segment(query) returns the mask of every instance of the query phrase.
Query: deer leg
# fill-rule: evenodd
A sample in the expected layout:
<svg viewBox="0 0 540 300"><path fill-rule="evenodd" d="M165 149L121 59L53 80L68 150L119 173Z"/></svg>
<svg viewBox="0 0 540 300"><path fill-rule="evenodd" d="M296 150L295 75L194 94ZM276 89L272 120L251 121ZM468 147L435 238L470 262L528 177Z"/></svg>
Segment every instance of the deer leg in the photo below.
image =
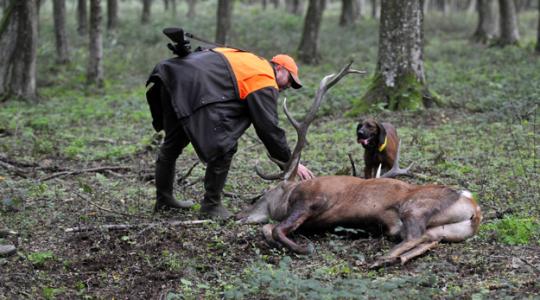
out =
<svg viewBox="0 0 540 300"><path fill-rule="evenodd" d="M262 227L262 232L265 239L268 244L272 247L278 247L279 245L279 244L272 236L272 232L276 225L274 224L267 224Z"/></svg>
<svg viewBox="0 0 540 300"><path fill-rule="evenodd" d="M272 236L274 240L279 242L295 252L301 254L310 254L314 251L312 246L307 246L307 247L299 245L287 237L287 235L296 230L309 216L308 212L303 209L293 210L293 211L287 218L280 223L275 226L272 231Z"/></svg>
<svg viewBox="0 0 540 300"><path fill-rule="evenodd" d="M400 255L399 258L402 265L404 264L411 259L415 257L419 256L423 254L427 251L433 248L438 245L440 241L438 240L437 240L429 242L423 243L408 251Z"/></svg>

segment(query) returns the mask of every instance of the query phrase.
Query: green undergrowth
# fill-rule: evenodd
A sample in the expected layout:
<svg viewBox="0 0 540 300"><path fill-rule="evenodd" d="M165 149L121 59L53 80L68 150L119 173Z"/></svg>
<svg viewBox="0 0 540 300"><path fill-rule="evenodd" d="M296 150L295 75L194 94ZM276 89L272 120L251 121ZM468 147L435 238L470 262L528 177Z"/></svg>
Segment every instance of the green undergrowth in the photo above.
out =
<svg viewBox="0 0 540 300"><path fill-rule="evenodd" d="M225 290L225 299L244 299L254 297L266 297L275 299L362 299L374 297L378 299L394 299L398 297L421 299L431 299L437 292L437 279L433 276L406 276L399 278L383 278L371 279L353 274L349 274L344 277L339 276L334 278L330 283L315 276L308 279L297 276L290 265L291 257L284 257L277 267L261 262L256 263L245 270L238 280L234 282Z"/></svg>
<svg viewBox="0 0 540 300"><path fill-rule="evenodd" d="M540 245L540 223L537 217L524 217L509 215L511 216L506 216L502 219L491 222L484 225L482 227L483 234L492 237L497 241L509 245Z"/></svg>
<svg viewBox="0 0 540 300"><path fill-rule="evenodd" d="M446 16L427 14L425 21L425 67L428 88L450 104L446 107L393 113L383 106L350 116L343 116L367 93L377 62L378 22L366 16L352 27L338 27L340 1L330 1L320 30L322 62L316 66L299 64L304 89L283 91L279 103L280 124L285 130L292 148L297 135L280 110L284 96L294 118L302 119L322 79L354 59L354 68L369 72L364 76L349 74L328 92L315 121L311 124L301 161L317 175L350 174L349 153L354 158L358 173L362 173L363 148L356 142L355 131L358 120L369 116L395 124L402 141L401 166L412 164L413 177L401 179L414 184L444 184L456 189L472 191L485 216L479 235L461 244L444 244L405 265L376 271L367 270L366 264L387 251L395 243L385 238L348 238L335 234L304 236L315 244L315 257L296 256L280 248L271 250L263 241L258 226L241 226L233 222L171 227L137 228L116 233L101 231L73 234L65 232L66 227L112 224L131 224L198 219L205 169L190 146L185 149L177 163L177 178L192 172L174 188L178 200L194 199L198 204L192 209L152 215L155 193L153 178L156 150L164 134L154 133L145 97L145 82L155 63L171 56L162 28L181 25L189 32L211 40L215 29L215 1L198 1L199 16L191 20L184 17L187 5L182 1L176 18L162 8L162 1L154 1L152 22L142 27L139 1L121 1L120 29L104 34L105 89L86 86L87 36L78 36L73 13L67 19L72 62L63 66L56 65L51 2L46 0L41 12L38 57L39 102L30 103L14 99L0 105L0 159L26 171L23 176L0 166L0 229L7 227L18 232L17 236L2 237L2 242L17 244L18 255L0 259L1 291L9 298L124 298L213 299L230 298L245 299L468 298L491 298L501 295L530 295L538 291L534 270L517 270L499 253L516 249L521 253L538 246L540 209L539 139L540 61L529 46L536 33L537 15L529 12L519 14L524 46L499 48L470 43L469 38L475 27L475 17L459 13ZM296 54L303 19L272 8L262 11L259 4L236 10L229 44L254 51L268 58L277 53ZM259 163L265 171L279 171L268 159L255 131L251 127L239 142L225 188L224 205L236 213L275 183L261 180L252 168ZM106 166L125 166L129 169L68 174L45 180L54 173ZM75 12L74 1L67 1L68 11ZM303 233L292 238L304 243ZM537 265L532 255L525 260Z"/></svg>

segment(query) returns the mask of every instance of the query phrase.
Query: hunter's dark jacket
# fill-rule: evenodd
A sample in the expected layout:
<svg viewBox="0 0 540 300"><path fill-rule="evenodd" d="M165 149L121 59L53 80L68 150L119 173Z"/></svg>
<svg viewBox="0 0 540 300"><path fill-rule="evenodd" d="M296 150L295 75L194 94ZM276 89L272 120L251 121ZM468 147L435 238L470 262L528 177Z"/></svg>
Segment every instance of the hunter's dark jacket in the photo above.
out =
<svg viewBox="0 0 540 300"><path fill-rule="evenodd" d="M287 144L284 131L278 126L277 103L279 91L274 87L266 87L249 93L244 100L239 99L238 84L231 66L223 54L210 50L194 52L183 58L176 57L162 61L156 65L149 78L146 85L153 84L147 91L146 95L153 119L152 123L155 130L159 131L163 129L163 123L161 103L161 97L169 97L176 114L200 159L204 162L209 162L235 148L240 137L249 126L253 124L257 134L262 141L272 157L282 161L287 161L290 157L290 150ZM168 95L163 95L162 90L168 91ZM166 89L161 89L162 84Z"/></svg>

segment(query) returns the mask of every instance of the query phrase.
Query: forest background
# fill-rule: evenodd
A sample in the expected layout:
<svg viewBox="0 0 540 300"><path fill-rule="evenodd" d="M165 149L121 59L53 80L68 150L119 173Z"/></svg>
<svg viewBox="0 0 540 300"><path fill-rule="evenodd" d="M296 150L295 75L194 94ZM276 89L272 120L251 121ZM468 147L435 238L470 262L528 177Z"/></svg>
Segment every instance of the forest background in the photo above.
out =
<svg viewBox="0 0 540 300"><path fill-rule="evenodd" d="M200 298L299 299L416 298L527 296L540 294L540 198L538 106L540 102L539 1L512 1L516 27L506 40L502 23L509 1L387 1L397 7L414 3L422 12L423 84L439 105L398 110L385 101L362 107L377 78L380 55L380 19L384 19L378 1L128 1L0 0L0 78L0 245L12 248L0 257L0 298L131 298L192 299ZM349 152L360 163L364 150L356 143L355 130L358 120L370 116L395 124L402 139L402 165L414 162L414 177L402 179L416 184L437 183L472 191L485 214L479 235L461 244L445 244L406 265L369 271L367 267L373 258L387 251L395 242L353 228L338 228L332 232L294 234L296 240L315 243L316 252L311 256L300 256L264 244L258 227L233 223L197 222L199 205L188 211L154 214L153 168L156 151L163 134L154 133L145 97L145 80L156 63L171 56L162 28L179 25L195 35L249 50L267 58L282 52L298 58L304 89L283 92L295 117L302 118L322 78L354 59L354 68L368 71L369 77L348 76L329 92L310 131L302 160L317 176L350 173ZM225 189L224 204L236 213L273 184L258 178L253 168L258 160L268 170L275 168L267 159L264 148L252 128L242 137ZM178 160L176 198L202 200L204 167L190 146ZM295 141L294 130L281 113L280 124L286 129L291 146ZM14 32L11 21L26 16L33 21L19 26L24 34ZM392 95L400 99L411 99L417 90L406 88ZM59 32L58 5L65 4L64 34ZM306 26L319 21L314 38L306 40ZM489 5L489 13L480 14L481 3ZM80 3L89 4L87 14L82 16ZM129 225L121 229L103 225ZM315 18L308 21L312 7Z"/></svg>

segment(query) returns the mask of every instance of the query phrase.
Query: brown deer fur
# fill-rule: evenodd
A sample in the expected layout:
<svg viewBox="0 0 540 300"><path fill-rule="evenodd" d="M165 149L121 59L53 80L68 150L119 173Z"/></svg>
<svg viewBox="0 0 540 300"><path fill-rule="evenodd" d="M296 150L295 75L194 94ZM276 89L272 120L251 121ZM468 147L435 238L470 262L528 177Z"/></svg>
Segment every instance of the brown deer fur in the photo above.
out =
<svg viewBox="0 0 540 300"><path fill-rule="evenodd" d="M400 237L403 241L392 249L388 255L375 263L373 267L399 260L403 263L411 258L423 253L440 241L459 242L471 237L477 232L482 216L479 208L469 191L459 192L448 187L437 185L414 185L394 179L382 178L366 180L350 176L325 176L302 182L292 182L284 181L268 192L251 208L240 215L241 221L248 223L257 223L266 222L269 218L278 221L278 224L268 224L263 227L263 233L268 242L279 242L297 253L308 254L312 251L311 247L300 246L286 236L299 228L324 228L338 226L346 226L361 227L367 224L382 224L388 235ZM411 256L415 251L420 253Z"/></svg>
<svg viewBox="0 0 540 300"><path fill-rule="evenodd" d="M389 123L380 123L373 119L370 118L358 124L356 132L357 136L357 141L364 149L364 159L365 165L364 174L366 179L371 178L375 178L376 172L379 166L382 165L382 170L389 170L393 165L396 158L397 150L399 143L399 139L395 127ZM386 142L385 148L380 151L381 146Z"/></svg>

